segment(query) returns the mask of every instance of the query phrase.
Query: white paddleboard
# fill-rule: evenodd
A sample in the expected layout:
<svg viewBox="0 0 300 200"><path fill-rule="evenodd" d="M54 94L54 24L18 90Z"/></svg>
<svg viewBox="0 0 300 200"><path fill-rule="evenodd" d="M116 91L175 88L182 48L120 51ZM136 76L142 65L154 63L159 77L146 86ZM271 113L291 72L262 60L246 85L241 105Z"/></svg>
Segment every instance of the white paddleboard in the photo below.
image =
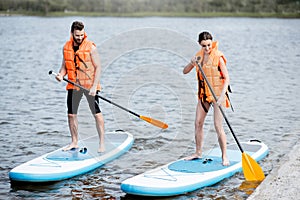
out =
<svg viewBox="0 0 300 200"><path fill-rule="evenodd" d="M233 175L237 172L242 171L242 155L236 144L232 144L227 146L227 154L230 161L230 166L222 166L221 153L219 146L204 154L204 158L188 161L181 159L128 179L122 182L121 189L125 192L129 194L147 196L172 196L187 193L203 187L212 185L220 181ZM268 153L268 148L264 143L254 140L255 141L243 142L241 144L245 152L257 161L263 159Z"/></svg>
<svg viewBox="0 0 300 200"><path fill-rule="evenodd" d="M99 147L99 140L98 135L79 141L79 148L67 151L62 151L63 147L55 151L51 152L29 161L14 168L9 172L9 176L12 181L39 182L59 181L61 180L70 178L93 170L101 166L110 161L115 159L129 150L133 144L133 137L130 133L122 131L114 131L116 132L105 133L105 147L106 151L102 153L98 153L97 151Z"/></svg>

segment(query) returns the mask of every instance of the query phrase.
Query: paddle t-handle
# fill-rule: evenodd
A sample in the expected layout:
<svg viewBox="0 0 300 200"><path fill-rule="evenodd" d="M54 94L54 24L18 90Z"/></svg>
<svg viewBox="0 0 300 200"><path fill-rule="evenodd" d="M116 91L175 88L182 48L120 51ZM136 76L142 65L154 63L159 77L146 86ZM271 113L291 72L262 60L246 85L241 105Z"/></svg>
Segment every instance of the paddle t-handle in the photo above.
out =
<svg viewBox="0 0 300 200"><path fill-rule="evenodd" d="M51 70L49 71L49 75L53 74L54 75L56 76L59 75Z"/></svg>

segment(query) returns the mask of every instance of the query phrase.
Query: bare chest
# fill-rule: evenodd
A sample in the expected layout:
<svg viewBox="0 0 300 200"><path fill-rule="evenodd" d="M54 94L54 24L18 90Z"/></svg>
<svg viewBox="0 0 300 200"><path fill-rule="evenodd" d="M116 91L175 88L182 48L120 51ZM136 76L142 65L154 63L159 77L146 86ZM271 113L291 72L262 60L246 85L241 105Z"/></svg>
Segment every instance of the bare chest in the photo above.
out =
<svg viewBox="0 0 300 200"><path fill-rule="evenodd" d="M207 64L209 60L209 55L204 55L202 62L202 65Z"/></svg>

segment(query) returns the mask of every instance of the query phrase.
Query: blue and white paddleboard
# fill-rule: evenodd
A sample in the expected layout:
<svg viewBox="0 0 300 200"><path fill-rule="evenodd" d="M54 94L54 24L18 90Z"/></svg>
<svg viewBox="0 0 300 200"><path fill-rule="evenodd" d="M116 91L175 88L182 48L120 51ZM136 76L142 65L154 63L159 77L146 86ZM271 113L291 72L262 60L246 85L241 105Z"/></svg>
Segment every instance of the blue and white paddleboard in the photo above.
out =
<svg viewBox="0 0 300 200"><path fill-rule="evenodd" d="M93 136L83 140L79 141L79 148L67 151L63 151L62 148L46 154L20 165L14 168L9 172L9 176L12 181L39 182L59 181L61 180L70 178L93 170L101 166L110 161L115 159L129 150L133 144L133 137L130 133L122 131L116 131L105 134L105 147L106 151L102 153L98 153L99 141L98 135Z"/></svg>
<svg viewBox="0 0 300 200"><path fill-rule="evenodd" d="M242 171L242 155L236 144L232 144L227 146L227 154L230 161L230 166L222 166L221 153L219 146L206 153L204 158L188 161L181 159L128 179L122 182L121 189L125 192L129 194L147 196L172 196L187 193L203 187L212 185L220 181L233 175L237 172ZM245 152L257 161L262 160L268 153L268 148L264 143L257 141L248 141L241 144Z"/></svg>

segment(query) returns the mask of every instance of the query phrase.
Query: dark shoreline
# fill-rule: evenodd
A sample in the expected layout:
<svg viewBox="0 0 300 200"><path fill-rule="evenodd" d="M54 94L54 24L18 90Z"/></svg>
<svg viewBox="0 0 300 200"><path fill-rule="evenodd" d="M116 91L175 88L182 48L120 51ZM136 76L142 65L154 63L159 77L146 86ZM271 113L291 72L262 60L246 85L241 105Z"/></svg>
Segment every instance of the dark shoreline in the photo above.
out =
<svg viewBox="0 0 300 200"><path fill-rule="evenodd" d="M300 13L241 13L243 12L235 13L220 12L202 13L189 13L167 12L149 12L127 13L110 13L88 12L50 12L46 14L38 12L14 12L0 11L0 16L29 16L52 17L61 17L76 16L99 17L192 17L197 18L197 17L201 18L220 17L242 17L265 18L300 18Z"/></svg>

